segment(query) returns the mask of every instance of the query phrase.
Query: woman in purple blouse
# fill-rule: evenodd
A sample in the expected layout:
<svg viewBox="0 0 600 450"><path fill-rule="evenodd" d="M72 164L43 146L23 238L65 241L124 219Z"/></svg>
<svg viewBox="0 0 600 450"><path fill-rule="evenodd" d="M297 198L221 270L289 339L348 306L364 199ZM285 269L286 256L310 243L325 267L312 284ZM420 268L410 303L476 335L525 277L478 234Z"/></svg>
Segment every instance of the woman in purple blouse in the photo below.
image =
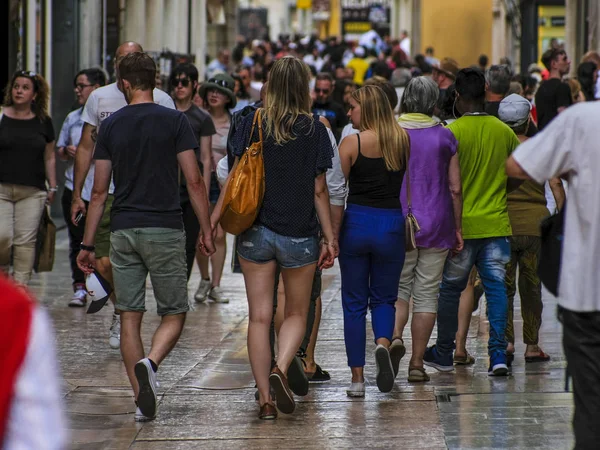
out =
<svg viewBox="0 0 600 450"><path fill-rule="evenodd" d="M411 141L409 165L402 187L400 199L405 215L408 209L406 185L410 182L412 211L421 229L416 234L417 249L407 252L399 286L398 300L396 306L396 321L392 345L401 347L396 354L403 354L404 346L402 335L409 318L409 300L413 302L411 327L412 341L412 356L409 364L408 381L415 382L430 381L423 367L423 357L436 320L439 286L448 252L461 252L463 245L461 230L462 208L462 192L456 140L451 132L431 117L439 95L438 86L428 77L418 77L411 80L404 91L401 103L401 115L397 122L407 131ZM399 360L393 361L395 371L398 371Z"/></svg>

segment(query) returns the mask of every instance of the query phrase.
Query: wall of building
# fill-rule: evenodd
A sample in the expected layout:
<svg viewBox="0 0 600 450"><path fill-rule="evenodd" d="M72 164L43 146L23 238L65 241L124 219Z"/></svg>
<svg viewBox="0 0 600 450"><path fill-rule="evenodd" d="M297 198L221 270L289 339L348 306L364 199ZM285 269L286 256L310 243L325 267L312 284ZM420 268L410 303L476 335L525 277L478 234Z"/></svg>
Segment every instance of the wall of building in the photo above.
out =
<svg viewBox="0 0 600 450"><path fill-rule="evenodd" d="M421 48L417 51L422 52L430 45L435 49L435 54L438 58L449 57L456 59L460 66L468 66L476 63L480 54L491 56L492 46L492 0L426 0L420 2L421 14L421 29L420 38Z"/></svg>

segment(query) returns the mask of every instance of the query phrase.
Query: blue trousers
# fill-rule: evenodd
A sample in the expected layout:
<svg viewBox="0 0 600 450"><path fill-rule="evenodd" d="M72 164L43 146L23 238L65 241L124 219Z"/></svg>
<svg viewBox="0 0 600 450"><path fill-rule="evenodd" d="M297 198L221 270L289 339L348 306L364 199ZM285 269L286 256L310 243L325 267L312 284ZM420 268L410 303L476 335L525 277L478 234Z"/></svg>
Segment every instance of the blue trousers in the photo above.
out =
<svg viewBox="0 0 600 450"><path fill-rule="evenodd" d="M400 209L389 209L373 208L350 204L347 207L340 235L340 250L339 261L341 270L342 290L342 302L344 313L344 333L348 365L352 367L363 367L365 363L366 339L366 309L370 308L375 339L386 338L391 341L395 322L395 303L397 299L399 281L405 258L404 231L404 218Z"/></svg>
<svg viewBox="0 0 600 450"><path fill-rule="evenodd" d="M505 334L508 312L508 303L505 282L506 266L510 260L510 244L508 238L504 237L466 240L462 252L455 256L447 259L439 294L437 323L438 331L436 346L439 354L450 354L454 351L455 337L458 326L458 312L460 295L467 285L471 269L475 265L481 279L486 297L489 326L488 352L491 357L494 352L506 353L507 344Z"/></svg>

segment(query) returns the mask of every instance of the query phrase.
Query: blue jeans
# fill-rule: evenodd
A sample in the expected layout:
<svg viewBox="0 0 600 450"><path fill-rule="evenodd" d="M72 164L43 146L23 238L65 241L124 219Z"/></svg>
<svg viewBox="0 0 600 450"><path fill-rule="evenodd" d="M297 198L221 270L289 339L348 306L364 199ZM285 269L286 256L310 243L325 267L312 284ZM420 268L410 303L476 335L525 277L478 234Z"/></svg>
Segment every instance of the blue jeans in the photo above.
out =
<svg viewBox="0 0 600 450"><path fill-rule="evenodd" d="M339 257L342 285L342 302L344 313L344 334L349 367L363 367L365 363L366 337L366 320L367 308L371 309L372 323L375 339L386 338L391 341L395 322L395 306L400 276L404 262L405 251L404 242L404 219L401 210L373 208L349 204L346 210L340 237L340 253Z"/></svg>
<svg viewBox="0 0 600 450"><path fill-rule="evenodd" d="M506 353L507 342L505 338L508 310L508 303L505 282L506 266L510 260L510 246L508 238L504 237L466 240L463 251L454 257L447 259L439 294L437 323L438 327L438 335L436 344L438 352L442 355L452 354L454 347L455 337L458 326L458 316L459 300L462 292L466 287L471 269L475 265L481 279L486 297L489 326L488 354L491 356L494 352Z"/></svg>

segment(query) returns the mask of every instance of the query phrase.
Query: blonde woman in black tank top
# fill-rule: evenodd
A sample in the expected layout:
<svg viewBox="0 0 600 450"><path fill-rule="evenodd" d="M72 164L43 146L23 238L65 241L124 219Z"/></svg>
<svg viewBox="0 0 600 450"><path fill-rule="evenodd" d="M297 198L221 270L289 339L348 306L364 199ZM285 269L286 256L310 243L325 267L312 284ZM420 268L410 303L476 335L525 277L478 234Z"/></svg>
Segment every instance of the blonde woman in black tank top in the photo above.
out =
<svg viewBox="0 0 600 450"><path fill-rule="evenodd" d="M347 393L350 397L363 397L365 393L364 373L366 342L366 313L370 308L376 348L375 357L377 368L377 385L380 391L389 392L393 388L395 376L391 360L389 348L392 340L398 284L404 261L404 219L399 199L409 143L408 136L395 121L392 109L382 89L376 86L365 86L351 94L349 116L353 125L361 133L345 137L339 148L342 168L349 185L349 195L340 237L340 253L339 257L342 279L342 301L344 312L344 330L347 356L352 375L352 381Z"/></svg>

